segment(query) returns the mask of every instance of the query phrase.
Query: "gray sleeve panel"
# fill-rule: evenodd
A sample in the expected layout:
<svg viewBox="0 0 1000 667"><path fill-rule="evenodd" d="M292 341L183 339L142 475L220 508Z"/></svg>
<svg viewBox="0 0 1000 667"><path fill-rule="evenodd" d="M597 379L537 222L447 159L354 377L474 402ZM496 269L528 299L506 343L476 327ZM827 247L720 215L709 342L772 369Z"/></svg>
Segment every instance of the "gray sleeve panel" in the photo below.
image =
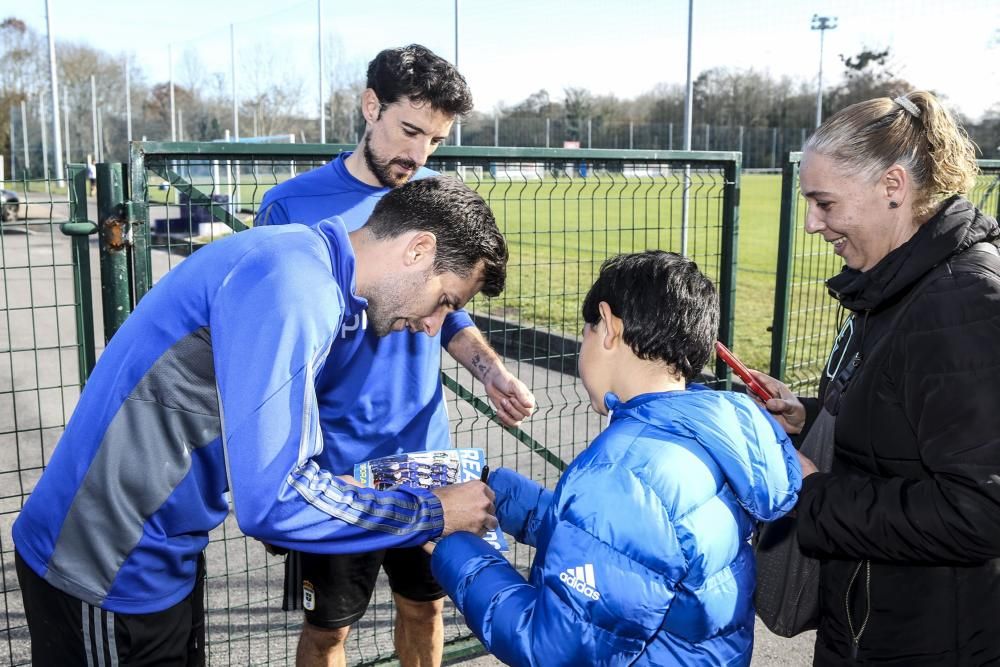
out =
<svg viewBox="0 0 1000 667"><path fill-rule="evenodd" d="M201 329L179 341L164 353L148 371L119 409L106 432L68 512L48 565L47 579L57 579L61 589L93 604L100 604L110 588L122 564L142 537L145 523L161 507L190 469L192 450L208 445L219 438L221 432L211 346L207 330Z"/></svg>
<svg viewBox="0 0 1000 667"><path fill-rule="evenodd" d="M130 395L131 399L152 401L167 407L171 407L201 414L218 416L219 411L210 334L208 328L203 327L175 343L147 372Z"/></svg>

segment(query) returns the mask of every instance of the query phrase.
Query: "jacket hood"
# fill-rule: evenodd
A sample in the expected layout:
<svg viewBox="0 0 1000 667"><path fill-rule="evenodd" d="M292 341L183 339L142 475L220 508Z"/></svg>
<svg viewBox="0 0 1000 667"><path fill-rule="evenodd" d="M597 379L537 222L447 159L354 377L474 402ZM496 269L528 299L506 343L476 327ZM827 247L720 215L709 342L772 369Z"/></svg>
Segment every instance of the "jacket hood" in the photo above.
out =
<svg viewBox="0 0 1000 667"><path fill-rule="evenodd" d="M983 214L964 197L956 196L947 201L931 219L920 227L911 239L891 252L870 270L863 272L845 267L841 273L826 281L830 294L846 308L853 311L873 310L904 292L935 266L955 254L963 251L977 243L985 241L995 242L1000 236L1000 228L995 220Z"/></svg>
<svg viewBox="0 0 1000 667"><path fill-rule="evenodd" d="M790 511L796 502L802 476L796 453L788 437L777 423L745 395L727 391L715 391L692 384L688 390L640 395L623 403L613 394L606 394L605 403L612 412L611 421L627 418L635 419L671 433L696 440L719 467L743 508L757 520L772 521Z"/></svg>

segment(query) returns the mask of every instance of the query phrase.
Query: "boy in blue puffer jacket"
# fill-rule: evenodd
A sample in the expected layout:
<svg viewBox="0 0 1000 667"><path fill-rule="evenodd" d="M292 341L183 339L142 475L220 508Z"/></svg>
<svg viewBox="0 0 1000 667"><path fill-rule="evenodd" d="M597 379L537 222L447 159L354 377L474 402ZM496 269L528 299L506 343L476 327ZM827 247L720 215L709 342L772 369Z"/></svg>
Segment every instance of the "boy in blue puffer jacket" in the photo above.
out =
<svg viewBox="0 0 1000 667"><path fill-rule="evenodd" d="M465 615L467 623L492 654L510 665L748 665L753 646L755 562L749 541L755 521L771 521L791 510L802 479L796 453L782 430L745 395L685 385L708 362L718 326L718 298L714 288L693 262L671 252L649 251L607 260L583 304L584 333L579 362L580 375L596 412L611 415L608 427L571 463L553 492L510 470L498 469L490 478L501 528L521 542L538 547L528 582L484 541L470 533L455 533L437 543L432 560L433 574Z"/></svg>

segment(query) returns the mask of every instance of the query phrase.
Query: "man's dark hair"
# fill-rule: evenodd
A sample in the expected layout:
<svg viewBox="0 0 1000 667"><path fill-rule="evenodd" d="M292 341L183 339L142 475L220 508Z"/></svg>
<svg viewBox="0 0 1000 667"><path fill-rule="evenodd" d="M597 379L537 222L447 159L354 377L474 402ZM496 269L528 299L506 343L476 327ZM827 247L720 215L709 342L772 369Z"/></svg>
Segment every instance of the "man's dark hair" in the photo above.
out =
<svg viewBox="0 0 1000 667"><path fill-rule="evenodd" d="M719 319L718 295L711 281L700 272L695 262L675 253L657 250L650 250L639 253L618 255L604 262L597 279L584 300L582 314L586 323L595 325L600 321L599 302L607 302L612 313L623 320L623 340L640 359L663 361L689 380L697 376L709 359L717 334Z"/></svg>
<svg viewBox="0 0 1000 667"><path fill-rule="evenodd" d="M508 249L491 210L482 197L458 180L450 177L439 176L412 181L391 190L380 199L365 227L378 239L393 238L409 231L427 231L435 234L437 241L434 265L435 273L450 271L466 279L481 264L484 282L481 292L490 298L498 295L504 290Z"/></svg>
<svg viewBox="0 0 1000 667"><path fill-rule="evenodd" d="M382 51L369 63L367 71L367 87L372 89L382 104L387 105L397 102L402 96L418 103L429 103L433 109L455 116L468 114L474 108L471 92L466 81L453 65L421 45L412 44L406 47L386 49Z"/></svg>

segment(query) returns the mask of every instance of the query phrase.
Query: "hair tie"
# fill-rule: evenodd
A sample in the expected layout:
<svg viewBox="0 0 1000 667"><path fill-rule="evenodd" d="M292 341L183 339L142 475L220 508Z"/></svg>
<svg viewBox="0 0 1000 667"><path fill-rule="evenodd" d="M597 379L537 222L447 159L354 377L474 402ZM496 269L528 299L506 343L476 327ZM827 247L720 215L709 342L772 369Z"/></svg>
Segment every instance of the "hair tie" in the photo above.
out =
<svg viewBox="0 0 1000 667"><path fill-rule="evenodd" d="M909 99L903 96L899 96L892 101L899 106L915 118L920 118L921 112L919 108Z"/></svg>

